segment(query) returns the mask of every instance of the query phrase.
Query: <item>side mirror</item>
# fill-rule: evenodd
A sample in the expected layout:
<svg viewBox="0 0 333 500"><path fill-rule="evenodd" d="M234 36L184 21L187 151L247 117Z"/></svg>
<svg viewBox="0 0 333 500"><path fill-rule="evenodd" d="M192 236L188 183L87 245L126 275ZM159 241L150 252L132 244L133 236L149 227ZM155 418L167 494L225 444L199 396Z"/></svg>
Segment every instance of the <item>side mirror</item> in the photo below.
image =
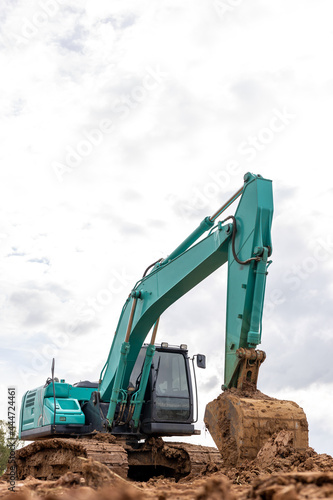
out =
<svg viewBox="0 0 333 500"><path fill-rule="evenodd" d="M197 367L205 369L206 367L206 356L202 354L197 354Z"/></svg>

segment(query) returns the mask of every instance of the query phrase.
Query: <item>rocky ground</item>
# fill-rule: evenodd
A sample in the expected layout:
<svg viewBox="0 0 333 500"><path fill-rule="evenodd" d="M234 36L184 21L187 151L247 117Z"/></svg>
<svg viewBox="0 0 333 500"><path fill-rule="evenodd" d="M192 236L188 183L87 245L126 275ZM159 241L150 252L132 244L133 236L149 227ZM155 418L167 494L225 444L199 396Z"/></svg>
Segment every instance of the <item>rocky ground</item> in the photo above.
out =
<svg viewBox="0 0 333 500"><path fill-rule="evenodd" d="M320 455L310 448L302 452L296 451L292 445L292 435L287 431L281 431L263 446L255 459L234 467L211 464L198 476L194 477L190 475L178 481L160 476L152 478L147 482L143 483L126 480L111 472L107 467L90 459L85 462L82 476L68 472L56 481L40 481L31 477L16 483L16 493L8 492L8 482L0 481L0 497L5 499L28 500L108 500L155 499L159 500L176 499L190 500L220 499L233 500L239 499L272 500L291 500L333 498L333 457L324 454Z"/></svg>

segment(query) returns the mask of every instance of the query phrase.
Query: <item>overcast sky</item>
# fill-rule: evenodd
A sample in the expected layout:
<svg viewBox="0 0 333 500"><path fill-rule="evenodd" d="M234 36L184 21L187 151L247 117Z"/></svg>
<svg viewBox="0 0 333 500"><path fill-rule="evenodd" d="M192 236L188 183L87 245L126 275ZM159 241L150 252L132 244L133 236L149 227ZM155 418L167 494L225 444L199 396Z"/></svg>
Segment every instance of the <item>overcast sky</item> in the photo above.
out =
<svg viewBox="0 0 333 500"><path fill-rule="evenodd" d="M104 364L123 303L135 282L149 264L171 252L206 216L211 214L241 186L248 170L273 180L275 210L273 224L273 261L268 276L261 348L268 354L259 377L259 388L271 396L294 400L305 409L310 425L310 443L317 451L333 454L333 333L332 324L333 268L332 201L333 31L332 24L333 6L330 0L259 1L225 0L149 1L1 0L0 22L1 102L0 139L1 176L0 189L2 216L0 230L1 274L0 313L1 339L1 418L6 418L7 385L16 385L20 399L26 390L42 385L50 373L51 358L56 357L56 375L73 383L81 379L97 380ZM226 268L221 269L163 314L157 340L176 344L187 343L191 354L206 353L208 368L199 375L200 416L198 426L203 435L195 441L211 445L202 421L204 404L219 394L223 378Z"/></svg>

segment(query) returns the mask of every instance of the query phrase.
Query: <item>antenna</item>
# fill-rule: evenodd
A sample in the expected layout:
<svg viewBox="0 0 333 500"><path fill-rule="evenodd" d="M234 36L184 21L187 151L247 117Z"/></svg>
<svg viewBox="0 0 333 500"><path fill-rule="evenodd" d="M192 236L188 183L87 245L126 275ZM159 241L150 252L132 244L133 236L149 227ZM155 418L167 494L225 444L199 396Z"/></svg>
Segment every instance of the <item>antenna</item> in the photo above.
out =
<svg viewBox="0 0 333 500"><path fill-rule="evenodd" d="M55 432L56 422L56 404L55 385L54 374L55 362L55 358L53 358L52 361L51 369L52 383L53 390L54 406L54 416L53 425L53 429Z"/></svg>

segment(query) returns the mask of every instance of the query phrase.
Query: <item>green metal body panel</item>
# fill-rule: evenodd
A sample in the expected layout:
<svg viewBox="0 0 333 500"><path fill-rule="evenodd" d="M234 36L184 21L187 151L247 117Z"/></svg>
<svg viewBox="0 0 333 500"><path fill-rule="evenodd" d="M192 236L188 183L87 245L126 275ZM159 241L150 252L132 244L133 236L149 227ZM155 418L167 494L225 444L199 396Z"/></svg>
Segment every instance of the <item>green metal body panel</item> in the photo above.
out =
<svg viewBox="0 0 333 500"><path fill-rule="evenodd" d="M240 265L235 261L230 244L228 259L227 315L226 325L225 348L224 386L228 387L237 386L237 375L235 371L238 361L236 350L241 347L247 348L254 347L261 343L261 324L264 300L264 296L267 267L267 253L257 264L253 261L247 265ZM235 214L237 225L237 232L235 242L235 246L238 258L243 261L253 256L256 247L272 249L271 234L271 227L273 212L273 206L272 185L271 181L260 178L246 183L243 194Z"/></svg>
<svg viewBox="0 0 333 500"><path fill-rule="evenodd" d="M84 425L85 421L85 416L82 411L80 406L78 400L71 398L56 398L56 413L55 424L73 424ZM53 397L51 398L44 398L44 420L45 424L49 423L53 424L54 420L54 401Z"/></svg>
<svg viewBox="0 0 333 500"><path fill-rule="evenodd" d="M95 389L91 388L81 387L76 387L68 383L63 382L55 382L54 387L55 385L55 396L58 398L71 398L76 399L81 401L90 400L91 394ZM53 397L53 388L51 383L44 389L44 395L43 393L44 398Z"/></svg>
<svg viewBox="0 0 333 500"><path fill-rule="evenodd" d="M70 384L66 383L62 383L56 382L54 384L55 392L55 396L57 397L64 398L68 398L69 396L69 388ZM51 397L53 397L53 388L52 383L45 388L44 389L44 398Z"/></svg>
<svg viewBox="0 0 333 500"><path fill-rule="evenodd" d="M236 351L239 347L254 348L261 340L261 324L267 268L267 257L271 252L271 224L273 212L272 181L246 173L242 195L235 215L237 228L235 243L236 254L239 260L246 260L256 255L261 255L259 262L254 261L245 265L237 263L234 257L231 240L232 226L219 224L203 239L194 245L196 239L212 226L206 217L196 230L161 263L156 265L152 272L136 284L122 311L107 361L101 373L99 389L101 401L111 401L107 419L112 422L117 402L123 400L126 393L130 375L142 345L150 329L162 313L179 298L228 261L227 317L225 343L225 386L236 386L237 382L236 370L238 362ZM138 299L128 343L124 342L134 297ZM142 400L142 393L131 399L133 404ZM144 387L139 389L144 392Z"/></svg>
<svg viewBox="0 0 333 500"><path fill-rule="evenodd" d="M40 427L46 426L54 423L54 400L52 383L46 387L42 386L32 391L28 391L23 397L21 407L19 433ZM84 425L85 421L85 417L80 407L80 402L89 401L92 392L97 389L80 387L75 387L67 383L63 383L55 382L56 412L56 417L55 424L71 424Z"/></svg>

